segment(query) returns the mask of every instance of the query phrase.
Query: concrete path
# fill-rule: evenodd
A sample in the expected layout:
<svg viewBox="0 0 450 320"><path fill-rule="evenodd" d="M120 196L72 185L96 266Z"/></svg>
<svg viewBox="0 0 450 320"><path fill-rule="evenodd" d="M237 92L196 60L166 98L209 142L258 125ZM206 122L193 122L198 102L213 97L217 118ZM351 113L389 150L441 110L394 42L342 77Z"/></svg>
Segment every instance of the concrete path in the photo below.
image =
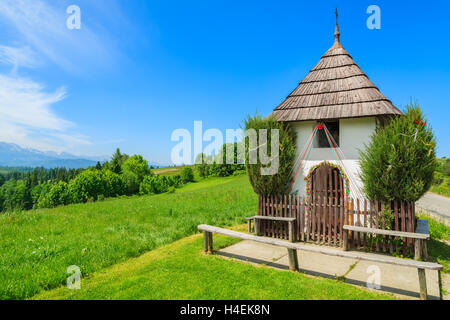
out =
<svg viewBox="0 0 450 320"><path fill-rule="evenodd" d="M447 222L450 221L450 198L439 195L432 193L426 193L420 200L416 202L416 209L422 209L426 211L431 215L435 216L435 217L447 220Z"/></svg>
<svg viewBox="0 0 450 320"><path fill-rule="evenodd" d="M335 279L345 275L345 281L355 285L367 287L367 281L373 274L378 272L381 286L380 290L396 294L402 299L410 299L419 298L419 288L418 273L416 268L404 267L366 261L358 261L347 258L328 256L316 253L298 251L299 265L301 272L309 275L318 276ZM289 264L286 249L270 245L248 241L242 241L236 244L218 251L218 254L224 257L237 259L242 261L261 265L263 264L272 267L284 270L289 270ZM427 283L429 299L439 299L438 271L426 270ZM442 282L448 284L447 276Z"/></svg>

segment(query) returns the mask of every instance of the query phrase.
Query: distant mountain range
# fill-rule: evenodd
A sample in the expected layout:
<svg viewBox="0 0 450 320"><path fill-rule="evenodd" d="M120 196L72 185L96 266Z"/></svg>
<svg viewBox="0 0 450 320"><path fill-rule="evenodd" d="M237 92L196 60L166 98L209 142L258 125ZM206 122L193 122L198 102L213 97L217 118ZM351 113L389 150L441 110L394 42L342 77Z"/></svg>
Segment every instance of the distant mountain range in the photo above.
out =
<svg viewBox="0 0 450 320"><path fill-rule="evenodd" d="M73 168L85 168L96 165L97 161L103 161L106 159L100 159L89 157L80 157L67 153L45 152L27 148L23 148L15 144L0 142L0 166L4 166L21 167L19 166L34 167L56 168L60 167Z"/></svg>

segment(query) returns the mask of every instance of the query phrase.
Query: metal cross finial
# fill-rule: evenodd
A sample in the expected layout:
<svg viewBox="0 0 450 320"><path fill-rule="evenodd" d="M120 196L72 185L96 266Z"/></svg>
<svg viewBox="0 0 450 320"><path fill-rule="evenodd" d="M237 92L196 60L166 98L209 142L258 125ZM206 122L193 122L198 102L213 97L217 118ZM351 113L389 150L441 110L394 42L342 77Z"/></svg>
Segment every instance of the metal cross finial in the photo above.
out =
<svg viewBox="0 0 450 320"><path fill-rule="evenodd" d="M336 8L335 12L336 18L335 35L335 44L338 44L340 40L339 41L340 35L338 23L338 9Z"/></svg>

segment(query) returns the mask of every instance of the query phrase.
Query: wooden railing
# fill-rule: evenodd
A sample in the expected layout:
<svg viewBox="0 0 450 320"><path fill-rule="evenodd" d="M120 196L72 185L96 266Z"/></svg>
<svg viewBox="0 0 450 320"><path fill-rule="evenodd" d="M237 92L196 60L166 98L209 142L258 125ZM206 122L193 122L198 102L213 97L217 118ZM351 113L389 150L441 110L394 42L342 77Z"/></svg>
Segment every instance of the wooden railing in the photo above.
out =
<svg viewBox="0 0 450 320"><path fill-rule="evenodd" d="M414 202L395 202L371 201L358 199L344 198L337 199L318 196L313 201L304 197L292 195L275 196L271 195L259 195L258 215L280 217L296 217L295 234L296 241L312 242L343 247L343 225L349 225L408 232L414 232L416 223ZM380 235L362 234L351 232L349 236L349 245L356 249L366 248L375 251L409 254L413 253L414 244L412 239ZM275 221L262 221L260 232L265 236L281 239L288 239L289 231L286 224ZM383 208L391 210L392 220L386 218Z"/></svg>

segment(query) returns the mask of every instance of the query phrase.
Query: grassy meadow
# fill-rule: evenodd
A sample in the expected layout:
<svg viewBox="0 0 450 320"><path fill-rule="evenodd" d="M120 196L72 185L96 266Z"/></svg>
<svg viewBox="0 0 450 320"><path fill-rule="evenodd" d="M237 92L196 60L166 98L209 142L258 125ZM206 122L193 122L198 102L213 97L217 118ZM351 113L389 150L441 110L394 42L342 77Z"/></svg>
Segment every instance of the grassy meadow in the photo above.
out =
<svg viewBox="0 0 450 320"><path fill-rule="evenodd" d="M438 167L435 173L433 184L430 189L431 192L439 194L445 196L450 197L450 159L444 158L438 160Z"/></svg>
<svg viewBox="0 0 450 320"><path fill-rule="evenodd" d="M77 204L51 209L44 209L0 214L0 299L237 299L392 299L393 296L370 291L333 280L317 278L224 259L213 255L208 257L202 253L203 241L196 228L201 223L246 230L242 218L254 214L257 208L257 197L250 186L247 175L222 178L206 178L186 185L172 193L148 196L120 197L92 203ZM449 251L450 229L443 224L430 220L432 239L429 245L430 258L444 265L444 271L449 273ZM80 267L82 274L82 290L70 290L66 288L67 268L72 265ZM215 235L215 248L227 246L239 240Z"/></svg>
<svg viewBox="0 0 450 320"><path fill-rule="evenodd" d="M68 276L67 267L73 265L79 266L84 277L102 269L196 233L198 224L204 223L222 226L241 224L244 216L255 213L257 206L257 198L250 185L246 176L223 178L211 178L188 185L171 194L125 197L92 203L71 205L52 209L45 209L14 213L7 213L0 215L1 236L0 247L0 299L19 299L28 298L42 291L57 287L64 284Z"/></svg>
<svg viewBox="0 0 450 320"><path fill-rule="evenodd" d="M419 217L422 219L427 219L429 222L430 234L431 238L428 242L428 251L430 260L438 263L442 265L444 273L450 273L450 227L441 222L435 220L426 215L421 215L419 212Z"/></svg>
<svg viewBox="0 0 450 320"><path fill-rule="evenodd" d="M56 299L87 299L91 300L104 299L142 299L159 300L174 299L201 300L218 299L249 300L253 299L274 300L280 299L287 300L335 300L339 299L350 300L361 300L394 299L392 295L379 293L360 288L338 281L307 276L302 274L276 270L265 266L256 266L226 259L213 255L202 254L203 239L200 233L175 242L124 262L105 269L82 281L80 290L72 290L62 287L39 294L32 298L49 300ZM216 235L214 239L215 249L233 244L238 240ZM245 231L246 226L242 225L236 230Z"/></svg>

